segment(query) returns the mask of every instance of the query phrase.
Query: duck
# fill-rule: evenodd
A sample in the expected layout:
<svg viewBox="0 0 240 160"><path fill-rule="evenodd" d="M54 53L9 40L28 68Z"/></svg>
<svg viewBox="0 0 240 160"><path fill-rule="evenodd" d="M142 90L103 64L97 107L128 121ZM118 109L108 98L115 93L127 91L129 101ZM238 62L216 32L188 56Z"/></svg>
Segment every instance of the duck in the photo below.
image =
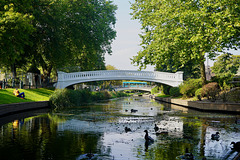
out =
<svg viewBox="0 0 240 160"><path fill-rule="evenodd" d="M156 123L154 129L156 133L159 129L159 127L157 125Z"/></svg>
<svg viewBox="0 0 240 160"><path fill-rule="evenodd" d="M155 142L154 141L154 139L148 135L148 130L144 130L145 134L146 132L144 139L145 137L145 141L151 143Z"/></svg>
<svg viewBox="0 0 240 160"><path fill-rule="evenodd" d="M240 118L239 120L236 116L235 123L236 124L240 124Z"/></svg>
<svg viewBox="0 0 240 160"><path fill-rule="evenodd" d="M231 145L233 145L232 151L233 150L240 152L240 141L238 142L231 142Z"/></svg>
<svg viewBox="0 0 240 160"><path fill-rule="evenodd" d="M193 154L189 152L188 148L185 149L185 154L179 157L182 159L187 160L194 160L194 158Z"/></svg>
<svg viewBox="0 0 240 160"><path fill-rule="evenodd" d="M131 108L131 113L135 113L139 110L132 109Z"/></svg>
<svg viewBox="0 0 240 160"><path fill-rule="evenodd" d="M131 132L131 129L127 127L125 127L125 132L128 133L126 132Z"/></svg>
<svg viewBox="0 0 240 160"><path fill-rule="evenodd" d="M162 131L157 134L159 135L168 135L168 131Z"/></svg>
<svg viewBox="0 0 240 160"><path fill-rule="evenodd" d="M219 136L219 132L216 132L216 134L212 134L211 137L212 140L219 140L220 134Z"/></svg>

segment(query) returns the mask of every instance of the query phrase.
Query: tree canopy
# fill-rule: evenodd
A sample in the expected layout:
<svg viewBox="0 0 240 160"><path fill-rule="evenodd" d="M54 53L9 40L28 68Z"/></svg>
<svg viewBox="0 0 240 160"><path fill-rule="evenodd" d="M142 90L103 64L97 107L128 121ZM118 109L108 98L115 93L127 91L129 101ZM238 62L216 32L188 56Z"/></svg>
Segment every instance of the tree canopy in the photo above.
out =
<svg viewBox="0 0 240 160"><path fill-rule="evenodd" d="M190 62L193 64L200 64L200 68L202 81L203 85L206 81L205 68L204 62L206 53L209 59L214 59L218 54L218 52L222 52L225 48L235 48L239 47L240 15L240 1L230 0L195 0L197 1L189 0L150 0L146 1L142 0L135 0L131 7L133 11L133 19L138 19L142 26L141 43L142 49L137 56L133 57L133 62L140 66L140 68L144 67L148 64L159 66L164 65L170 68L176 68L176 70L180 70ZM172 63L168 63L170 59Z"/></svg>
<svg viewBox="0 0 240 160"><path fill-rule="evenodd" d="M217 58L216 62L213 63L215 64L211 67L212 71L215 75L216 76L220 78L228 77L232 77L233 76L237 73L238 69L240 66L240 55L232 55L228 53L224 53L226 54L223 54L218 57Z"/></svg>
<svg viewBox="0 0 240 160"><path fill-rule="evenodd" d="M33 0L25 0L21 1L13 0L8 1L0 0L1 4L0 7L0 53L1 57L0 59L1 65L8 67L13 64L18 64L19 60L26 59L28 61L21 61L21 65L13 67L20 67L25 65L28 63L42 68L45 76L49 76L52 70L72 66L77 66L83 70L93 70L105 68L104 59L105 53L111 54L111 44L116 35L114 28L116 22L115 13L117 7L111 3L113 1L101 0L86 0L82 1L62 0L41 0L37 1Z"/></svg>
<svg viewBox="0 0 240 160"><path fill-rule="evenodd" d="M31 45L32 43L30 37L30 35L34 32L34 28L31 22L33 20L33 16L29 14L19 13L14 5L15 4L10 3L10 4L3 6L3 11L0 12L0 62L1 66L4 66L11 69L14 73L16 67L19 67L27 61L26 56L27 56L25 52L24 51L26 45Z"/></svg>

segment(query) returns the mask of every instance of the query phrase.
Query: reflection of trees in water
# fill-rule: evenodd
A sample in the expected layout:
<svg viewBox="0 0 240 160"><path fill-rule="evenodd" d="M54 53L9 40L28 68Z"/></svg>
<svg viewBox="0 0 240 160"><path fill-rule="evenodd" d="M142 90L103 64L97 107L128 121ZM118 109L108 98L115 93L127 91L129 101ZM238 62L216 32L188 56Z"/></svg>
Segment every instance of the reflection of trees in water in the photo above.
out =
<svg viewBox="0 0 240 160"><path fill-rule="evenodd" d="M165 160L175 159L181 155L185 154L186 147L187 148L188 148L190 152L195 153L196 156L198 153L198 145L200 141L200 136L201 132L200 130L201 124L202 126L201 121L193 119L184 119L183 117L183 130L179 131L175 133L163 134L157 135L154 144L149 145L149 146L145 144L142 145L146 147L143 149L141 145L136 149L139 151L138 154L139 157L144 156L141 158L146 159L153 159L160 160L167 159ZM174 121L174 118L168 120L172 120ZM159 123L164 123L160 121L159 121ZM180 137L179 134L183 134ZM167 123L170 124L172 123ZM182 132L184 133L179 133Z"/></svg>
<svg viewBox="0 0 240 160"><path fill-rule="evenodd" d="M58 121L55 121L57 117L52 117L49 115L45 115L43 116L28 118L22 124L18 120L12 123L7 124L1 127L0 136L0 151L1 159L64 159L75 159L78 155L86 153L91 150L92 152L97 150L97 143L100 139L100 135L86 134L76 133L69 131L65 131L59 134L57 130ZM76 153L74 154L70 154L68 153Z"/></svg>

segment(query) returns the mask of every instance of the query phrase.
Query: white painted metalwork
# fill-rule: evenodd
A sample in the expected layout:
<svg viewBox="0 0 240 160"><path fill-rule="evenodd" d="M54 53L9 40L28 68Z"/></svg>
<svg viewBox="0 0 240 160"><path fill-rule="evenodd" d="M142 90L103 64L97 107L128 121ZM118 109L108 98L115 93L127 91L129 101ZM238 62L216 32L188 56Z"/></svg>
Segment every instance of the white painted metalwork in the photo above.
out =
<svg viewBox="0 0 240 160"><path fill-rule="evenodd" d="M181 71L174 73L163 72L153 71L141 71L121 70L102 70L98 71L91 71L79 72L67 73L59 71L58 72L58 77L57 88L61 89L71 85L81 83L93 81L114 80L136 80L154 82L166 84L175 87L180 85L183 81L183 72Z"/></svg>

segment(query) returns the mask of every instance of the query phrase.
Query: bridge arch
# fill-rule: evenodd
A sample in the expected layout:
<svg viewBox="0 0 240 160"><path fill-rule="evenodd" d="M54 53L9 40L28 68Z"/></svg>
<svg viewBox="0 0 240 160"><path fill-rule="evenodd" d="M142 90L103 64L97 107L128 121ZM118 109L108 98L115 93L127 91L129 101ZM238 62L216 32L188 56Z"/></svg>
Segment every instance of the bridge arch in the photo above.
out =
<svg viewBox="0 0 240 160"><path fill-rule="evenodd" d="M58 72L58 79L57 86L55 86L59 89L62 89L75 84L94 81L115 80L136 80L161 83L171 86L175 87L180 85L183 81L183 72L181 71L174 73L163 72L153 71L141 71L121 70L101 70L99 71L91 71L79 72L67 73L59 71Z"/></svg>

